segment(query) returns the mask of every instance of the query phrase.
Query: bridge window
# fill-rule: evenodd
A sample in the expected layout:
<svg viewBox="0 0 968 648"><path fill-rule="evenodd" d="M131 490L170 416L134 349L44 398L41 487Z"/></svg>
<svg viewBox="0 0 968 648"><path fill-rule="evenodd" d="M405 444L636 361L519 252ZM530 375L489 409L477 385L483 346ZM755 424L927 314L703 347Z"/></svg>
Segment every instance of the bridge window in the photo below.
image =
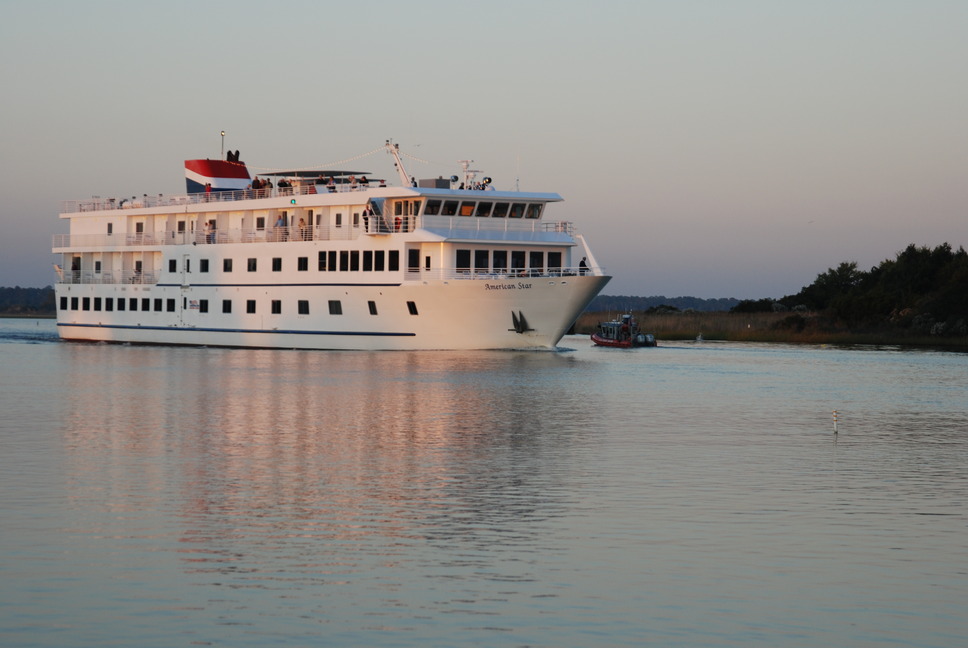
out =
<svg viewBox="0 0 968 648"><path fill-rule="evenodd" d="M507 272L507 250L495 250L493 253L493 268L495 272Z"/></svg>
<svg viewBox="0 0 968 648"><path fill-rule="evenodd" d="M539 203L529 204L527 210L527 218L532 219L536 219L540 218L542 210L543 205Z"/></svg>
<svg viewBox="0 0 968 648"><path fill-rule="evenodd" d="M480 217L488 217L490 213L494 203L488 202L479 202L477 205L477 210L475 216Z"/></svg>
<svg viewBox="0 0 968 648"><path fill-rule="evenodd" d="M509 207L509 203L496 203L491 217L498 218L503 218L507 217Z"/></svg>
<svg viewBox="0 0 968 648"><path fill-rule="evenodd" d="M458 206L458 201L449 200L444 202L442 213L442 215L447 216L452 216L456 214Z"/></svg>
<svg viewBox="0 0 968 648"><path fill-rule="evenodd" d="M424 212L426 216L427 215L438 215L440 212L441 204L441 200L427 200ZM397 208L396 215L400 215L399 206L399 202Z"/></svg>
<svg viewBox="0 0 968 648"><path fill-rule="evenodd" d="M475 203L473 202L466 202L466 201L461 204L459 215L468 217L473 215L474 211Z"/></svg>
<svg viewBox="0 0 968 648"><path fill-rule="evenodd" d="M522 218L524 215L525 205L521 203L515 203L511 206L511 210L509 216L511 218Z"/></svg>
<svg viewBox="0 0 968 648"><path fill-rule="evenodd" d="M469 271L471 266L471 253L469 249L456 249L456 269L458 272L463 271Z"/></svg>
<svg viewBox="0 0 968 648"><path fill-rule="evenodd" d="M474 267L477 272L489 270L490 258L490 254L489 250L484 249L482 250L475 250L475 260Z"/></svg>

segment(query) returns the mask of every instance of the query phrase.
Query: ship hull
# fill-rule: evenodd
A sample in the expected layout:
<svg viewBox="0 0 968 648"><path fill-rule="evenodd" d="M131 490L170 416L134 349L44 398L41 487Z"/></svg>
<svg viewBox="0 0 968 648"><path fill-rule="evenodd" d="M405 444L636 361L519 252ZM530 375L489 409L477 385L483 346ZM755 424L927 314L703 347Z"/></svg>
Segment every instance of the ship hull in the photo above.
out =
<svg viewBox="0 0 968 648"><path fill-rule="evenodd" d="M58 285L56 297L106 301L147 299L152 306L159 299L165 310L65 311L58 314L58 333L64 340L151 344L300 349L385 350L409 350L554 348L584 309L608 281L609 276L572 276L562 277L431 280L388 285L213 286L204 287L99 285ZM310 314L201 312L197 305L204 300L213 306L230 299L237 307L249 299L264 298L269 291L283 303L294 304L303 299L310 304ZM339 301L340 314L332 314L327 305ZM173 299L174 311L166 310Z"/></svg>

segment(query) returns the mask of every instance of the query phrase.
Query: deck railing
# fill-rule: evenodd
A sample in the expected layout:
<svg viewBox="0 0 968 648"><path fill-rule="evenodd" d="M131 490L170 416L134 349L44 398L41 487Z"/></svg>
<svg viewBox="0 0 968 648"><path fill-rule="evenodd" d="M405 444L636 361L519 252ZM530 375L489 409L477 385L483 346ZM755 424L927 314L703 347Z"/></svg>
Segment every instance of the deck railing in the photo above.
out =
<svg viewBox="0 0 968 648"><path fill-rule="evenodd" d="M247 189L171 195L147 195L118 198L102 198L96 195L90 199L63 201L62 206L62 213L69 213L169 206L175 207L199 204L229 202L262 198L310 195L328 193L344 193L358 191L381 185L372 182L368 185L353 184L319 185L309 183L298 186L268 189Z"/></svg>
<svg viewBox="0 0 968 648"><path fill-rule="evenodd" d="M533 279L559 279L566 282L569 277L585 275L602 275L601 269L573 267L558 267L554 268L531 268L516 270L499 268L491 269L440 269L434 270L406 269L405 278L412 281L442 280L465 280L492 281L514 279L525 281ZM136 270L119 270L94 273L90 272L64 271L58 284L141 284L150 285L158 282L158 275L154 272L143 272ZM327 272L327 277L339 274L350 274L361 279L372 280L372 273L352 272Z"/></svg>

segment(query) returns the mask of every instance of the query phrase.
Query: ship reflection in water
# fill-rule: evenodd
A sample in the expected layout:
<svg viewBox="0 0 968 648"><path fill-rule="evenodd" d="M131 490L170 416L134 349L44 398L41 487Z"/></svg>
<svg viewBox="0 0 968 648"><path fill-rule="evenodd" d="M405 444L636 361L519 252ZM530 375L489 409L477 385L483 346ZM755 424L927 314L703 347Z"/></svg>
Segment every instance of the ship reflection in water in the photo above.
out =
<svg viewBox="0 0 968 648"><path fill-rule="evenodd" d="M411 353L317 352L77 346L71 352L109 354L112 360L92 365L100 375L72 390L73 494L77 504L141 518L152 530L143 537L163 551L174 550L196 585L220 585L232 588L313 588L320 605L339 608L372 597L372 589L412 599L438 579L490 580L508 582L537 580L526 556L556 551L555 530L548 524L574 503L561 483L557 457L569 452L570 438L594 426L596 406L559 387L574 360L567 354L524 352ZM105 492L104 470L111 473L111 492ZM106 402L98 393L128 394ZM346 591L326 591L326 586L353 585ZM554 596L547 590L530 595Z"/></svg>

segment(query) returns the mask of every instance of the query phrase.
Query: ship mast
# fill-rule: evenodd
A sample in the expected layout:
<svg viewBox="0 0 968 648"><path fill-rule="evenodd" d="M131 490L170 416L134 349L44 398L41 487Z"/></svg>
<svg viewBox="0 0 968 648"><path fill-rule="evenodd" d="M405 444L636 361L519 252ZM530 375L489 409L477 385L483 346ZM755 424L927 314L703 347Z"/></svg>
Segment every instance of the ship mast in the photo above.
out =
<svg viewBox="0 0 968 648"><path fill-rule="evenodd" d="M411 186L412 182L407 173L399 154L399 144L392 143L392 141L388 139L385 144L387 151L395 158L395 164L401 180L402 186Z"/></svg>

